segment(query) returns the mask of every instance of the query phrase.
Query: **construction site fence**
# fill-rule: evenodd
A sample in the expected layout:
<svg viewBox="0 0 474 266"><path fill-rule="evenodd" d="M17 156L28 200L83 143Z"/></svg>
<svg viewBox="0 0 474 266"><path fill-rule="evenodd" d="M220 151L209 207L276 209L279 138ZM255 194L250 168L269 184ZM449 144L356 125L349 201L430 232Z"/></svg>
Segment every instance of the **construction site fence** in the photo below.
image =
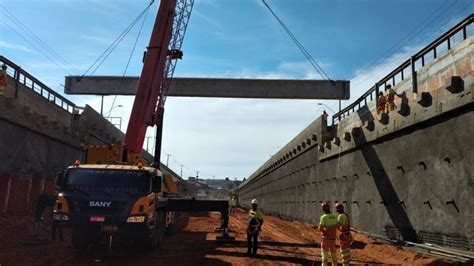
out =
<svg viewBox="0 0 474 266"><path fill-rule="evenodd" d="M398 83L409 77L412 77L412 91L417 94L417 80L416 78L417 70L446 52L450 50L466 39L474 34L473 24L474 20L474 14L471 14L452 28L405 61L401 65L377 82L367 91L354 102L338 112L332 117L332 124L336 124L346 117L367 105L367 103L376 99L380 91L386 91L389 85L393 87Z"/></svg>

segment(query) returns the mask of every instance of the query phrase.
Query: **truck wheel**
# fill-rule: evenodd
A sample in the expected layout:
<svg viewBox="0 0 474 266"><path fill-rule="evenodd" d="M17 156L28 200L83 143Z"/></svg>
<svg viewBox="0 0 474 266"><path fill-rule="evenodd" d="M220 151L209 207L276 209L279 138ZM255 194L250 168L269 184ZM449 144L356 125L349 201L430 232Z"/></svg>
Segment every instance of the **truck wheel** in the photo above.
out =
<svg viewBox="0 0 474 266"><path fill-rule="evenodd" d="M82 251L85 251L88 247L90 243L89 235L87 231L86 230L74 229L73 228L72 237L71 235L72 241L72 243L73 247Z"/></svg>

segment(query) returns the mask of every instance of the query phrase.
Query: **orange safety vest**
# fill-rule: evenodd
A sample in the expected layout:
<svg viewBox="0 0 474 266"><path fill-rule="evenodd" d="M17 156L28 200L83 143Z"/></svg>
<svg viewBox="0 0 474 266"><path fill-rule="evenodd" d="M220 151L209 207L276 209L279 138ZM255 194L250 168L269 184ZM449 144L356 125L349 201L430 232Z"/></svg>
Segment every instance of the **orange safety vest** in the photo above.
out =
<svg viewBox="0 0 474 266"><path fill-rule="evenodd" d="M1 69L0 70L0 87L6 87L7 85L7 75L5 70Z"/></svg>
<svg viewBox="0 0 474 266"><path fill-rule="evenodd" d="M385 111L386 97L382 95L378 97L377 102L377 113L383 112Z"/></svg>
<svg viewBox="0 0 474 266"><path fill-rule="evenodd" d="M393 103L395 98L396 93L395 92L393 89L390 89L389 92L387 99L387 100L389 103Z"/></svg>

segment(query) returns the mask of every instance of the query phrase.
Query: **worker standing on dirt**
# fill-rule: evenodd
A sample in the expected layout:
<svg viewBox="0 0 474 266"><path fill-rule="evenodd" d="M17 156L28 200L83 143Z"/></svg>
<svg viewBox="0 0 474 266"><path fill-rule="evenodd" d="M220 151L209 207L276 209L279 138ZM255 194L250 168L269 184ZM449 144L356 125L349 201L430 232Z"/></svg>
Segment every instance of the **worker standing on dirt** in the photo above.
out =
<svg viewBox="0 0 474 266"><path fill-rule="evenodd" d="M353 239L350 230L350 220L349 215L344 212L344 206L340 203L335 204L335 209L338 214L337 217L338 225L337 230L338 228L338 235L340 246L340 250L344 266L350 264L350 247L353 241Z"/></svg>
<svg viewBox="0 0 474 266"><path fill-rule="evenodd" d="M250 256L251 255L256 255L258 246L258 236L261 230L261 228L263 224L264 216L262 212L258 209L257 210L258 203L256 199L251 200L251 208L249 211L248 223L247 236L247 245L248 249L246 254ZM253 241L253 251L252 248L252 239Z"/></svg>
<svg viewBox="0 0 474 266"><path fill-rule="evenodd" d="M324 213L320 218L319 230L321 231L322 238L321 245L322 266L326 266L330 257L333 265L337 265L336 246L335 240L336 236L337 227L338 225L337 218L335 214L331 213L329 203L324 201L321 205L321 209Z"/></svg>
<svg viewBox="0 0 474 266"><path fill-rule="evenodd" d="M235 214L235 210L237 205L237 201L235 197L236 196L232 196L230 200L229 201L229 215L231 215Z"/></svg>

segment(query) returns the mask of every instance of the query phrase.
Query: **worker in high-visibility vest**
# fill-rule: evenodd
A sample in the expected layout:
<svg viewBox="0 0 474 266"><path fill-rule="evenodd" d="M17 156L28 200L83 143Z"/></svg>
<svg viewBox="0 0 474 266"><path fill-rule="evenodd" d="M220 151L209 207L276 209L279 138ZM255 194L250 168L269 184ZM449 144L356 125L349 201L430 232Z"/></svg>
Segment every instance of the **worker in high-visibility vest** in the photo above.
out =
<svg viewBox="0 0 474 266"><path fill-rule="evenodd" d="M343 265L350 265L350 248L353 240L350 229L350 219L348 214L344 212L344 206L340 203L335 204L335 209L338 214L337 217L338 225L337 230L338 228L338 235L341 255L343 261Z"/></svg>
<svg viewBox="0 0 474 266"><path fill-rule="evenodd" d="M386 104L387 102L386 98L383 93L384 92L379 92L379 94L377 100L377 114L384 113L386 108Z"/></svg>
<svg viewBox="0 0 474 266"><path fill-rule="evenodd" d="M251 208L249 211L248 221L247 236L247 245L248 249L246 254L249 256L252 255L256 255L258 247L258 236L261 230L263 224L264 216L262 211L257 208L258 204L257 200L253 199L251 202ZM251 249L253 245L253 250Z"/></svg>
<svg viewBox="0 0 474 266"><path fill-rule="evenodd" d="M323 202L321 205L321 209L324 213L320 218L319 229L321 232L322 238L321 245L322 266L328 265L329 258L331 258L332 265L337 265L336 246L336 233L338 224L336 214L331 213L329 203Z"/></svg>
<svg viewBox="0 0 474 266"><path fill-rule="evenodd" d="M3 96L5 93L7 85L7 75L6 70L7 68L5 64L3 64L0 70L0 96Z"/></svg>
<svg viewBox="0 0 474 266"><path fill-rule="evenodd" d="M387 98L385 112L388 113L397 109L397 107L394 101L395 100L395 96L398 96L394 89L390 86L392 85L387 85L388 94L386 100Z"/></svg>
<svg viewBox="0 0 474 266"><path fill-rule="evenodd" d="M235 197L236 196L232 196L230 200L229 201L229 215L231 215L235 214L235 210L237 206L237 201Z"/></svg>

